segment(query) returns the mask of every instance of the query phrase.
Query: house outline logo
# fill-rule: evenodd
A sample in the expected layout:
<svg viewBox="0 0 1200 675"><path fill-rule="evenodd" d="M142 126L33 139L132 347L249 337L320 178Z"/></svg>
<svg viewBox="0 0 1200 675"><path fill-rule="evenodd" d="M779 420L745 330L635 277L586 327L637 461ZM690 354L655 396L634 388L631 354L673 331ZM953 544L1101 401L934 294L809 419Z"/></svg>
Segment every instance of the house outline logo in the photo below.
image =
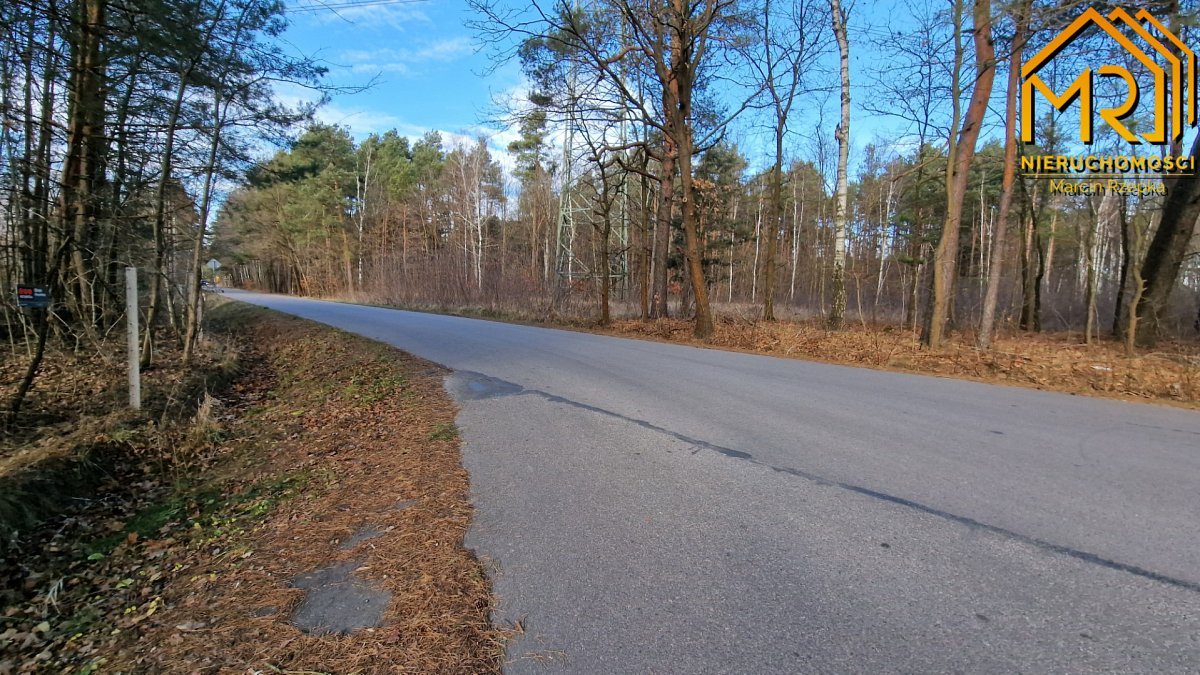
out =
<svg viewBox="0 0 1200 675"><path fill-rule="evenodd" d="M1144 8L1133 17L1123 8L1113 9L1106 17L1093 8L1089 8L1022 66L1020 136L1023 143L1034 143L1034 91L1039 92L1053 108L1061 112L1078 100L1080 104L1080 141L1090 145L1093 140L1094 117L1096 113L1122 138L1131 144L1165 145L1181 138L1186 128L1196 125L1196 54ZM1095 70L1097 75L1123 78L1130 91L1122 104L1114 107L1093 109L1093 69L1088 67L1059 95L1037 75L1040 70L1092 25L1101 29L1148 70L1154 81L1154 125L1151 131L1140 136L1132 132L1122 121L1133 113L1141 101L1141 92L1136 79L1127 68L1106 63ZM1117 26L1124 25L1168 63L1169 73ZM1174 51L1148 31L1143 22L1157 31L1174 47Z"/></svg>

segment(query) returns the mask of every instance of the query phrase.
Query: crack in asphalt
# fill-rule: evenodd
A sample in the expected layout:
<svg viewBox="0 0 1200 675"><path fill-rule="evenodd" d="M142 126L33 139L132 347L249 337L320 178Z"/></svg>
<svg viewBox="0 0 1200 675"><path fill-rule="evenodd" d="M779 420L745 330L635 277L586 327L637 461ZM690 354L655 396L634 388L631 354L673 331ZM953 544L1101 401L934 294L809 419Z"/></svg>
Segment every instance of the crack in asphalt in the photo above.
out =
<svg viewBox="0 0 1200 675"><path fill-rule="evenodd" d="M479 400L511 396L536 396L548 401L618 419L696 447L803 479L819 486L837 488L927 514L974 529L988 532L1053 553L1067 556L1085 562L1194 592L1200 593L1200 583L1174 577L1133 565L1109 559L1093 553L1050 542L908 499L856 484L829 479L814 473L795 468L778 466L756 459L751 453L719 445L667 429L650 422L539 390L529 389L517 384L471 371L456 371L455 375L461 377L451 385L452 392L462 400Z"/></svg>

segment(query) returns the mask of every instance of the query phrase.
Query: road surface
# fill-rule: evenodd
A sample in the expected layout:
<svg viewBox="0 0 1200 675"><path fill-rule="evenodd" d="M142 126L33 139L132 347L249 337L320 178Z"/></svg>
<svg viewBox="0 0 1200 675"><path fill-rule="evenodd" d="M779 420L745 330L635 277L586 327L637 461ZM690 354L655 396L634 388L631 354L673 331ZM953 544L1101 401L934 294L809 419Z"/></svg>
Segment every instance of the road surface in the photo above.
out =
<svg viewBox="0 0 1200 675"><path fill-rule="evenodd" d="M525 634L509 644L508 673L1063 672L1200 672L1200 414L1186 410L467 319L251 293L230 293L234 297L378 339L451 368L446 386L460 403L459 421L477 515L466 542L486 562L500 600L496 619L522 625Z"/></svg>

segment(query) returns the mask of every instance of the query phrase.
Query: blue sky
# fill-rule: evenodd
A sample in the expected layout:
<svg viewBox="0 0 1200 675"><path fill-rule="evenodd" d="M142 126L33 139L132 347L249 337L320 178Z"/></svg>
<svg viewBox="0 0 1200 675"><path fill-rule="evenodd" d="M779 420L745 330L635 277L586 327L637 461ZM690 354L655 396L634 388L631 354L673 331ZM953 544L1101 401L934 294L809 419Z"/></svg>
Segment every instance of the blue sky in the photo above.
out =
<svg viewBox="0 0 1200 675"><path fill-rule="evenodd" d="M414 139L433 129L442 133L447 144L487 136L494 155L505 164L511 163L504 149L517 133L487 125L495 99L522 95L524 87L518 63L506 63L494 69L486 50L479 50L473 31L464 24L475 16L464 0L375 0L375 5L334 10L315 8L361 0L288 0L290 27L284 39L296 51L321 59L330 69L326 82L335 86L363 85L375 78L375 86L364 92L337 96L317 114L320 121L349 127L356 139L393 129ZM730 138L751 155L752 167L766 165L765 151L771 144L769 130L747 117L731 128ZM805 114L797 114L792 127L800 133L812 134L819 116L830 137L837 117L832 97L820 117L808 102ZM862 146L875 135L865 127L878 128L881 123L856 116L855 145ZM281 100L293 103L313 95L298 88L284 87L279 90ZM809 155L810 141L793 137L790 143L793 153ZM869 58L859 45L852 53L857 63ZM853 16L852 24L862 20Z"/></svg>
<svg viewBox="0 0 1200 675"><path fill-rule="evenodd" d="M391 129L416 138L431 130L441 131L451 141L458 137L473 138L481 134L491 138L493 147L503 148L513 135L484 126L493 97L507 95L519 90L522 79L517 64L508 64L485 76L491 64L484 54L476 53L473 34L463 23L471 16L464 0L418 0L410 2L322 11L289 11L291 25L284 39L299 52L321 59L330 70L325 82L334 86L359 86L375 80L374 86L366 92L337 96L317 114L320 121L349 127L357 138ZM297 88L280 88L280 99L293 102L309 95ZM289 10L319 6L314 0L288 0ZM325 0L325 4L336 5L348 0Z"/></svg>
<svg viewBox="0 0 1200 675"><path fill-rule="evenodd" d="M337 96L317 114L320 121L348 127L356 138L393 129L414 139L431 130L440 131L448 144L486 136L494 156L506 165L512 165L505 149L517 133L487 125L495 99L523 95L524 87L518 63L507 63L494 68L486 50L479 50L474 32L464 24L476 16L464 0L287 0L291 25L283 39L296 51L322 60L330 68L326 83L336 86L364 85L375 78L375 86L364 92ZM861 0L854 2L851 17L854 100L851 164L854 173L866 144L884 137L896 138L898 122L867 114L860 106L865 74L879 58L860 31L881 22L905 22L904 12L879 12L880 8L895 10L894 4ZM788 146L789 156L814 157L813 136L818 134L829 148L837 118L836 97L831 94L796 103ZM729 136L749 157L752 169L767 166L774 145L766 122L746 114L729 129ZM294 103L313 94L292 86L279 89L280 100ZM833 81L836 77L836 49L828 50L826 68ZM940 6L940 0L905 0L915 6ZM333 10L324 7L365 1L371 5Z"/></svg>
<svg viewBox="0 0 1200 675"><path fill-rule="evenodd" d="M464 0L287 0L291 25L283 39L293 50L319 59L329 67L328 85L353 88L374 81L374 87L359 93L338 95L317 114L320 121L348 127L356 138L393 129L413 139L437 129L449 145L486 136L496 159L511 166L506 147L518 134L484 122L494 115L494 100L524 95L523 80L518 63L493 64L465 22L477 18ZM864 101L887 107L876 86L890 60L873 41L898 31L907 37L922 16L934 16L946 8L946 0L856 0L851 13L852 133L851 172L855 173L862 160L864 147L870 142L897 143L894 150L905 150L903 123L867 110ZM790 123L788 155L812 159L816 156L814 139L818 139L832 152L832 132L837 119L836 97L827 95L799 99ZM752 169L767 165L772 147L767 121L746 114L729 129L729 136L749 157ZM997 74L984 139L1000 137L998 114L1003 105L1004 69ZM282 101L296 103L312 94L296 87L281 87L277 92ZM831 48L825 58L829 84L836 84L836 50ZM523 0L512 0L515 6L525 7Z"/></svg>

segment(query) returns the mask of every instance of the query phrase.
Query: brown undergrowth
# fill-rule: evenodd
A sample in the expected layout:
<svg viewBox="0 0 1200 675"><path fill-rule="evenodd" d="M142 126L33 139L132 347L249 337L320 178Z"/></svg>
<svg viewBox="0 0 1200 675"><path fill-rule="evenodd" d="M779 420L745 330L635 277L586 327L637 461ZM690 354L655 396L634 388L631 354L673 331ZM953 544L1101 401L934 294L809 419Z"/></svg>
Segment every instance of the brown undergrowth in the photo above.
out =
<svg viewBox="0 0 1200 675"><path fill-rule="evenodd" d="M191 672L464 673L499 671L505 635L490 625L491 591L481 564L462 546L471 511L453 423L455 408L442 389L442 370L385 346L318 325L230 302L211 314L240 343L246 370L232 389L207 406L212 448L204 460L170 486L148 485L145 498L119 497L112 508L82 512L29 537L22 566L36 574L10 591L10 604L0 615L0 672ZM344 635L309 635L288 622L304 593L292 581L320 567L353 561L358 574L393 594L381 626ZM344 542L366 524L380 535L347 547Z"/></svg>
<svg viewBox="0 0 1200 675"><path fill-rule="evenodd" d="M193 450L205 444L203 425L191 423L208 390L225 386L236 374L238 354L218 341L201 339L191 368L181 367L181 349L175 340L163 339L155 351L154 366L142 372L142 408L137 411L129 410L124 335L112 335L71 348L61 343L48 347L45 361L19 415L8 425L0 428L0 555L14 542L14 533L26 530L78 503L91 501L100 488L132 470L139 479L152 472L163 475L168 464L176 470L186 469ZM10 401L27 365L27 356L16 349L0 358L0 396Z"/></svg>
<svg viewBox="0 0 1200 675"><path fill-rule="evenodd" d="M978 380L1075 394L1152 401L1200 409L1200 344L1194 341L1164 341L1156 348L1128 357L1122 344L1108 338L1087 346L1078 333L1000 333L989 350L975 349L973 333L955 333L944 348L932 351L921 346L917 333L884 324L847 323L841 331L829 331L821 319L796 318L767 322L756 319L759 308L745 305L727 306L716 322L715 334L703 342L692 337L693 322L686 319L643 320L622 317L603 327L584 317L589 313L577 307L565 312L552 312L552 306L513 309L496 307L398 304L377 296L372 303L422 311L695 345L856 366Z"/></svg>
<svg viewBox="0 0 1200 675"><path fill-rule="evenodd" d="M851 325L833 332L814 322L790 321L766 322L723 317L717 324L715 334L705 343L692 339L692 322L680 319L667 319L650 322L619 320L601 332L624 336L639 337L876 368L982 380L1071 393L1174 402L1191 407L1200 407L1200 345L1168 342L1153 351L1127 357L1120 345L1109 340L1085 346L1078 337L1062 334L998 335L991 350L978 350L961 336L936 352L923 348L913 331Z"/></svg>

